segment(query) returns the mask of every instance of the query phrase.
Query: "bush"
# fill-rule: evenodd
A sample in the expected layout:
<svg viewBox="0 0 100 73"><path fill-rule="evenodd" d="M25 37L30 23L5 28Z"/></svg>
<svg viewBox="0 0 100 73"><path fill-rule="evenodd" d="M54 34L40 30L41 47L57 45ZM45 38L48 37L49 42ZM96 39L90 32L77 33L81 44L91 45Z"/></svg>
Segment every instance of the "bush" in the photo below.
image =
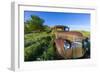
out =
<svg viewBox="0 0 100 73"><path fill-rule="evenodd" d="M25 52L24 50L25 56L25 61L32 61L37 60L37 58L41 60L44 59L41 57L45 54L44 51L45 53L48 49L50 45L49 45L51 41L51 36L47 35L49 36L45 36L38 39L34 41L29 42L31 43L25 44ZM45 59L46 59L46 58L45 57Z"/></svg>

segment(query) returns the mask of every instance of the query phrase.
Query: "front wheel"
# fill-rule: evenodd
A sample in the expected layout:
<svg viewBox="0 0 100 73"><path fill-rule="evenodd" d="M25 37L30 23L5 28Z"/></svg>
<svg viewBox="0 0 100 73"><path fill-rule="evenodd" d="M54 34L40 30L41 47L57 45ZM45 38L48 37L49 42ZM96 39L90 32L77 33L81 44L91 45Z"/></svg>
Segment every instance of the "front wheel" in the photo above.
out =
<svg viewBox="0 0 100 73"><path fill-rule="evenodd" d="M85 50L85 57L90 57L90 42L89 38L87 38L83 40L82 43L83 46L82 46Z"/></svg>

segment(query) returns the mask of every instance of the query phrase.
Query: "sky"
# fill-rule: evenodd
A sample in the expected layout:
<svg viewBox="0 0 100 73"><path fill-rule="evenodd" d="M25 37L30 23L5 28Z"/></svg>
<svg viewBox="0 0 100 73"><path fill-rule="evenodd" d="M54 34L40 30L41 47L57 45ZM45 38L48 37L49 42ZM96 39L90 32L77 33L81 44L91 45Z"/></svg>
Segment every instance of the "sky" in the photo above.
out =
<svg viewBox="0 0 100 73"><path fill-rule="evenodd" d="M45 21L44 24L44 25L53 26L58 25L62 25L70 27L71 30L81 30L90 31L90 14L86 13L69 13L65 12L67 13L61 12L45 12L41 11L43 12L37 11L24 11L24 22L27 20L31 19L31 15L39 16L41 18Z"/></svg>

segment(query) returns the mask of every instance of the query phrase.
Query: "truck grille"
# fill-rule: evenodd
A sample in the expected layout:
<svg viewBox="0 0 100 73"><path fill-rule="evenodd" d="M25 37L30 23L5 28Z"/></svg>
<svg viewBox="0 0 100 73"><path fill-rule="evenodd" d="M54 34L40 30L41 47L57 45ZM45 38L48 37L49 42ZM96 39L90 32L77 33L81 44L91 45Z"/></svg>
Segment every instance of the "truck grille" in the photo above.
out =
<svg viewBox="0 0 100 73"><path fill-rule="evenodd" d="M72 49L77 48L82 48L82 43L80 42L73 42L72 41L71 46Z"/></svg>

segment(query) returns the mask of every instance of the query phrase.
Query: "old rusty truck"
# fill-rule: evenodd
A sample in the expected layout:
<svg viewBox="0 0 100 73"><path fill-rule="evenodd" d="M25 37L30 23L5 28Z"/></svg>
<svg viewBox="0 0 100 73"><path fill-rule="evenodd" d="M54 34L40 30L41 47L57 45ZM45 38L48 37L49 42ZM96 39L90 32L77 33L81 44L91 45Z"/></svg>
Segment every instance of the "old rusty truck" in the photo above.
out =
<svg viewBox="0 0 100 73"><path fill-rule="evenodd" d="M75 31L70 31L69 28L70 27L59 25L55 26L51 29L53 29L53 32L55 36L54 44L55 43L56 50L59 56L63 58L68 59L80 58L84 56L86 52L86 48L88 47L84 47L83 41L84 42L83 40L85 40L85 38L82 34L81 32ZM86 42L85 46L87 44Z"/></svg>

